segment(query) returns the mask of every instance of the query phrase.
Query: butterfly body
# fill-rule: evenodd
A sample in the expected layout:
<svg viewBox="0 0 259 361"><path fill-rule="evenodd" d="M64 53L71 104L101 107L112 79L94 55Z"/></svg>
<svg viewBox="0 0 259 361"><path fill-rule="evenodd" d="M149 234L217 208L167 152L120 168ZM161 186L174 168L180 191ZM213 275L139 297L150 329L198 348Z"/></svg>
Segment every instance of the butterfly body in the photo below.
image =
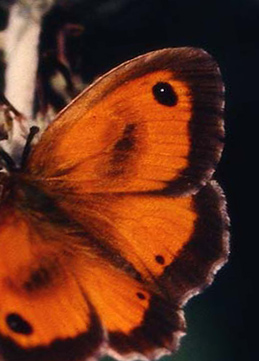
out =
<svg viewBox="0 0 259 361"><path fill-rule="evenodd" d="M212 282L214 273L226 260L228 252L227 229L228 224L223 195L218 185L210 179L223 147L222 105L223 89L217 66L208 54L198 49L184 48L180 49L166 49L145 55L123 64L98 80L61 112L33 148L21 168L2 177L2 199L0 207L0 345L5 360L78 361L108 353L118 358L156 358L178 347L179 339L186 332L182 308L190 297Z"/></svg>

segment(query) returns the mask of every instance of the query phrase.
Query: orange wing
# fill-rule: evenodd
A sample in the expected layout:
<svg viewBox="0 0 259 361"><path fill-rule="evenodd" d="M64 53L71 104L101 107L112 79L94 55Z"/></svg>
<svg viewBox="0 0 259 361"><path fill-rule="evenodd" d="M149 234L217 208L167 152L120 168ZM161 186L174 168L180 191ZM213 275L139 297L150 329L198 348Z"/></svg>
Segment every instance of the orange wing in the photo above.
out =
<svg viewBox="0 0 259 361"><path fill-rule="evenodd" d="M219 158L222 148L223 129L221 119L222 114L223 88L217 65L208 54L201 50L189 48L181 49L166 49L141 56L122 65L101 78L84 92L64 110L60 114L43 135L41 140L32 153L26 171L29 178L49 193L61 194L74 192L79 194L102 192L134 192L169 189L178 195L203 184L210 176Z"/></svg>
<svg viewBox="0 0 259 361"><path fill-rule="evenodd" d="M62 223L60 214L58 222L53 216L38 219L35 212L27 214L13 207L5 207L5 216L1 219L0 295L1 308L0 313L0 343L4 358L9 361L21 360L60 361L81 361L87 357L100 355L107 350L107 335L112 350L118 354L139 353L150 355L158 348L166 348L168 343L176 342L180 334L184 332L184 323L177 307L171 313L171 303L160 293L155 291L128 269L118 267L117 261L100 255L100 250L91 246L91 237L79 226L68 221ZM166 329L166 334L157 332L156 339L149 337L145 330L145 320L151 312L151 318L147 321ZM120 344L124 349L116 346L122 335L125 340Z"/></svg>
<svg viewBox="0 0 259 361"><path fill-rule="evenodd" d="M24 209L24 203L19 198L19 206L3 204L5 215L1 220L0 295L1 308L0 315L0 344L7 361L23 360L60 361L60 353L64 361L78 361L88 356L108 353L119 358L129 356L136 358L142 355L153 358L176 349L180 338L186 332L181 306L193 294L212 281L214 272L226 259L228 250L226 240L227 234L223 200L215 185L207 185L197 195L181 198L151 196L123 195L107 196L92 204L92 211L79 213L79 223L69 220L61 210L54 205L46 215L42 214L39 202L32 207Z"/></svg>
<svg viewBox="0 0 259 361"><path fill-rule="evenodd" d="M14 309L11 314L20 314L34 327L48 330L45 337L35 334L36 341L22 341L24 336L13 334L5 324L0 325L3 349L8 361L22 359L29 361L31 356L42 361L55 360L58 350L67 349L69 342L75 341L82 332L88 342L71 356L62 355L62 361L78 361L100 349L101 343L105 350L118 357L142 355L153 358L169 350L175 350L185 327L181 307L189 297L210 282L216 268L224 262L227 256L226 233L226 217L221 194L216 186L209 183L197 193L197 189L208 182L221 153L223 132L221 120L222 104L222 85L217 67L209 55L199 49L167 49L143 56L124 64L103 77L87 90L62 112L48 129L30 156L26 169L18 175L18 183L13 191L12 212L18 212L17 223L26 223L19 233L27 235L22 242L29 247L27 265L23 271L11 267L13 256L8 254L8 265L3 264L1 277L3 292L9 291L4 280L8 273L21 286L17 276L20 271L22 280L32 274L33 264L45 254L43 260L55 275L52 293L46 284L41 291L48 296L42 298L47 320L39 308L41 300L20 292L15 296L10 292L3 310L5 318L9 305L27 304L25 308ZM8 225L10 215L3 220L3 228L7 233L3 240L15 239L19 229ZM59 331L59 326L50 328L51 321L54 325L67 316L68 327ZM103 344L102 327L110 345ZM60 303L62 307L54 306L55 314L48 312L51 306ZM45 343L46 347L38 352L38 346ZM74 297L70 308L66 302ZM73 313L73 308L78 309L78 314ZM89 346L90 339L96 341ZM37 316L42 324L37 323Z"/></svg>
<svg viewBox="0 0 259 361"><path fill-rule="evenodd" d="M71 235L62 233L60 228L48 227L34 225L29 217L13 207L7 207L4 203L1 208L0 241L1 252L0 259L0 338L1 351L6 360L50 360L54 360L54 354L64 355L63 360L77 358L81 354L90 355L98 348L103 340L103 332L98 317L89 300L81 290L77 280L70 270L72 259L71 252L72 248L67 246L76 242ZM61 235L65 245L60 242Z"/></svg>

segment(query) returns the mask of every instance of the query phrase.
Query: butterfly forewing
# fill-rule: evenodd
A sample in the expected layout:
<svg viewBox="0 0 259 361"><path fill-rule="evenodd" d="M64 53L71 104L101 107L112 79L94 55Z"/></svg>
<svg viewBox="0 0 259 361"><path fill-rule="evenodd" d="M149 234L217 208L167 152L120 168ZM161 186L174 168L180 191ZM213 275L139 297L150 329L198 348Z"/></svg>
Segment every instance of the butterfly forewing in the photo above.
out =
<svg viewBox="0 0 259 361"><path fill-rule="evenodd" d="M59 195L66 192L79 195L89 193L158 191L169 187L171 193L182 194L197 188L209 178L219 158L222 148L222 138L223 134L222 121L223 87L217 65L207 53L198 49L184 48L182 49L166 49L148 54L124 64L104 76L75 100L67 109L61 113L45 133L40 142L32 153L27 169L27 175L49 192Z"/></svg>

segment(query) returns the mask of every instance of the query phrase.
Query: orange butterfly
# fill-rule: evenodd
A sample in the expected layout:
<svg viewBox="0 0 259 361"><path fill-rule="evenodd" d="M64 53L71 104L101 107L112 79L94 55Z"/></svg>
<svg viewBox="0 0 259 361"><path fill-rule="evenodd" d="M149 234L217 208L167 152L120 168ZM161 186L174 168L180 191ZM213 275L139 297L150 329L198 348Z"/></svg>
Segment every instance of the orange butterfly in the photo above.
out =
<svg viewBox="0 0 259 361"><path fill-rule="evenodd" d="M185 333L185 323L182 308L188 299L212 282L214 274L227 259L228 249L228 219L226 214L224 197L218 185L210 180L223 148L223 127L222 122L223 86L217 65L205 51L191 48L180 48L155 51L124 63L99 79L60 113L42 136L38 144L30 149L27 141L21 168L15 168L10 156L2 149L1 154L8 172L1 176L2 192L0 215L0 342L2 356L8 361L79 361L108 354L118 358L155 358L177 349L180 337Z"/></svg>

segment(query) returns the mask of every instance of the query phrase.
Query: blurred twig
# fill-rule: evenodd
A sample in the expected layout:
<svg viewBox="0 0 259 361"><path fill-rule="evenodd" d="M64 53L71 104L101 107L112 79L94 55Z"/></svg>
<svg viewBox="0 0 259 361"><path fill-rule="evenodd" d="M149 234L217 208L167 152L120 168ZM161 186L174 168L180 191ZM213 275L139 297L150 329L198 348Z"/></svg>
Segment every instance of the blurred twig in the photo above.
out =
<svg viewBox="0 0 259 361"><path fill-rule="evenodd" d="M5 109L2 109L2 122L6 122L8 126L2 129L8 129L8 140L1 140L1 147L18 162L31 126L36 125L42 130L33 140L38 140L42 132L53 119L56 113L81 91L84 85L81 77L74 64L80 64L81 56L81 42L85 29L76 16L71 15L77 5L70 1L48 0L18 0L8 6L9 14L7 27L1 34L4 56L5 69L4 73L5 95L9 102L23 115L23 119L15 117L11 123L6 115Z"/></svg>
<svg viewBox="0 0 259 361"><path fill-rule="evenodd" d="M22 113L30 120L32 117L33 104L36 79L36 75L38 67L38 53L39 39L41 28L41 21L43 16L55 0L19 0L11 7L8 26L5 32L5 46L6 68L5 83L6 81L5 94L9 101Z"/></svg>

